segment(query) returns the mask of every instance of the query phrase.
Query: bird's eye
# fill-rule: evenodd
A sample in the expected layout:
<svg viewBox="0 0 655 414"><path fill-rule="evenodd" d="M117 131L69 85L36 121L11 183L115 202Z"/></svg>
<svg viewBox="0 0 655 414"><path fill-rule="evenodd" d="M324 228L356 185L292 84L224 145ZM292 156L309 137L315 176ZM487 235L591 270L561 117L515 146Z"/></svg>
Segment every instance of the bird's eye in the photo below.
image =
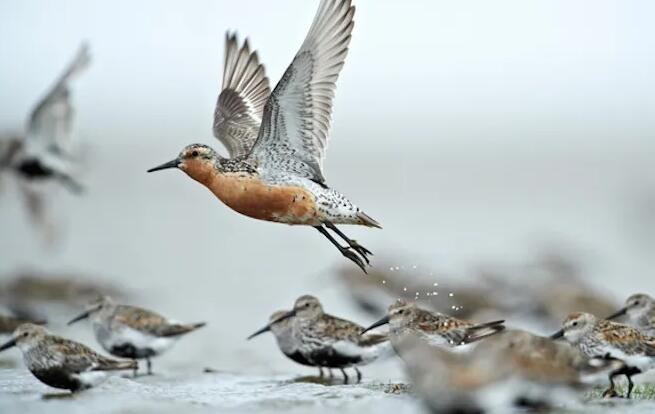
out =
<svg viewBox="0 0 655 414"><path fill-rule="evenodd" d="M399 314L403 314L404 312L404 310L399 310L398 312Z"/></svg>
<svg viewBox="0 0 655 414"><path fill-rule="evenodd" d="M192 151L191 155L193 156L191 157L197 157L199 154L197 150L193 150L195 151Z"/></svg>
<svg viewBox="0 0 655 414"><path fill-rule="evenodd" d="M29 335L28 332L26 332L22 334L23 337L27 337Z"/></svg>
<svg viewBox="0 0 655 414"><path fill-rule="evenodd" d="M576 321L572 323L572 326L578 326L578 322Z"/></svg>

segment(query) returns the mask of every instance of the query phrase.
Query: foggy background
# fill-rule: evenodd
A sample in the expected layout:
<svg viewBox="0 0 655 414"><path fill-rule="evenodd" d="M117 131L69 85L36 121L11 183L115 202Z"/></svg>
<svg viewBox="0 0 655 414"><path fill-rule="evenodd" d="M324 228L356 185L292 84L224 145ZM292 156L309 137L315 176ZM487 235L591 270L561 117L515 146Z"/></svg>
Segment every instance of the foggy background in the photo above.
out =
<svg viewBox="0 0 655 414"><path fill-rule="evenodd" d="M389 256L400 266L421 265L419 272L442 268L462 277L483 261L519 262L547 245L584 258L587 278L620 301L635 291L655 292L655 140L654 27L655 3L644 1L455 2L358 0L350 52L338 83L326 169L327 180L382 224L385 229L345 228L347 233L374 252L373 264ZM89 279L109 282L131 293L133 302L183 321L208 320L208 327L180 341L176 348L155 362L155 368L197 369L205 366L244 371L304 371L279 355L271 337L245 342L245 337L266 322L272 311L290 307L297 296L310 292L321 298L327 311L366 324L372 323L344 299L344 287L334 279L335 268L350 264L315 230L254 221L230 211L202 187L177 170L148 175L145 170L173 158L185 144L202 141L226 153L211 133L213 108L221 83L224 31L237 29L242 40L247 34L274 85L303 41L319 1L294 0L264 1L5 1L0 2L0 131L21 130L28 113L85 39L90 42L93 64L72 86L76 111L75 134L83 153L85 194L78 197L60 191L53 203L62 237L56 248L47 250L27 220L15 185L4 185L0 199L0 278L22 269L85 274ZM97 346L87 325L66 329L55 321L53 330Z"/></svg>

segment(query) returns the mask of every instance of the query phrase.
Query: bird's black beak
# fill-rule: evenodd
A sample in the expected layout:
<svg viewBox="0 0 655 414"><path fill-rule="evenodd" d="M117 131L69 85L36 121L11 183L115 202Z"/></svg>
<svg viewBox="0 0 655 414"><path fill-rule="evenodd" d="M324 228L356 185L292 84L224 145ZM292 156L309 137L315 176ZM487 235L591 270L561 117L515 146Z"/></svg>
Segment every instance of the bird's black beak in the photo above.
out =
<svg viewBox="0 0 655 414"><path fill-rule="evenodd" d="M81 320L88 318L93 312L97 311L101 308L99 307L95 307L84 312L71 320L67 323L67 325L71 325Z"/></svg>
<svg viewBox="0 0 655 414"><path fill-rule="evenodd" d="M267 332L271 330L271 324L269 324L265 326L252 334L246 339L249 340L263 333Z"/></svg>
<svg viewBox="0 0 655 414"><path fill-rule="evenodd" d="M387 315L365 329L360 333L360 335L365 333L375 328L389 323L389 319L388 315Z"/></svg>
<svg viewBox="0 0 655 414"><path fill-rule="evenodd" d="M269 322L269 327L274 324L290 318L296 316L296 311L295 309L286 313L270 323Z"/></svg>
<svg viewBox="0 0 655 414"><path fill-rule="evenodd" d="M0 346L0 352L13 347L16 346L16 339L14 338L4 344Z"/></svg>
<svg viewBox="0 0 655 414"><path fill-rule="evenodd" d="M626 308L628 307L625 307L623 308L605 318L608 320L610 320L615 319L626 314L628 309Z"/></svg>
<svg viewBox="0 0 655 414"><path fill-rule="evenodd" d="M170 161L153 168L147 170L148 173L171 168L176 168L179 166L180 162L179 158Z"/></svg>
<svg viewBox="0 0 655 414"><path fill-rule="evenodd" d="M565 330L561 329L560 330L556 332L550 336L551 339L556 340L561 338L564 337L564 331Z"/></svg>

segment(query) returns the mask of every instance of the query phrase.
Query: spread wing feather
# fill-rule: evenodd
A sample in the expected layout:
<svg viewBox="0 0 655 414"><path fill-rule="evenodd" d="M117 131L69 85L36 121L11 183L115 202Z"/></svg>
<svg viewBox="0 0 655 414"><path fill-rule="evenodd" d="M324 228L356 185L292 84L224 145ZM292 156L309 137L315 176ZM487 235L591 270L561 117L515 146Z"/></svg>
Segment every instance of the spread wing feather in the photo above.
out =
<svg viewBox="0 0 655 414"><path fill-rule="evenodd" d="M257 138L265 103L270 94L269 82L263 65L259 63L259 58L255 51L251 52L247 39L240 49L236 34L226 33L225 48L225 58L222 85L222 90L218 98L214 116L214 123L213 128L214 136L220 140L233 158L248 154Z"/></svg>
<svg viewBox="0 0 655 414"><path fill-rule="evenodd" d="M328 142L333 99L339 74L344 64L354 24L353 19L355 7L351 5L351 0L322 0L307 37L266 103L262 122L257 141L252 149L252 155L260 165L285 170L318 182L324 182L322 167Z"/></svg>

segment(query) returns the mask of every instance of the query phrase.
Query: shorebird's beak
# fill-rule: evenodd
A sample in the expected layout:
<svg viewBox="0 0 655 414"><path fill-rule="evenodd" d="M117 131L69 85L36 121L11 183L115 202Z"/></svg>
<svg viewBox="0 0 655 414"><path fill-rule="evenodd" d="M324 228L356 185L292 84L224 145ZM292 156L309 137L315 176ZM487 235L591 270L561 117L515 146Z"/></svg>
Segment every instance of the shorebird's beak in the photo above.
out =
<svg viewBox="0 0 655 414"><path fill-rule="evenodd" d="M551 339L556 340L562 338L564 335L564 331L565 330L561 329L560 330L556 332L550 336Z"/></svg>
<svg viewBox="0 0 655 414"><path fill-rule="evenodd" d="M365 333L375 328L389 323L389 316L387 315L378 321L368 327L361 332L360 335Z"/></svg>
<svg viewBox="0 0 655 414"><path fill-rule="evenodd" d="M271 324L269 324L265 326L252 334L246 339L249 340L263 333L267 332L271 330Z"/></svg>
<svg viewBox="0 0 655 414"><path fill-rule="evenodd" d="M274 324L290 318L296 316L296 310L291 310L270 323L269 322L269 327Z"/></svg>
<svg viewBox="0 0 655 414"><path fill-rule="evenodd" d="M16 346L17 342L18 341L14 338L13 338L1 346L0 347L0 352L13 347Z"/></svg>
<svg viewBox="0 0 655 414"><path fill-rule="evenodd" d="M84 312L71 320L67 323L67 325L71 325L79 321L87 318L94 312L99 310L101 306L97 306Z"/></svg>
<svg viewBox="0 0 655 414"><path fill-rule="evenodd" d="M628 307L625 307L623 308L605 318L608 320L610 320L615 319L626 314L628 309L626 308Z"/></svg>
<svg viewBox="0 0 655 414"><path fill-rule="evenodd" d="M147 170L148 173L166 169L174 168L178 167L180 163L180 159L176 157L176 159L170 161L153 168Z"/></svg>

